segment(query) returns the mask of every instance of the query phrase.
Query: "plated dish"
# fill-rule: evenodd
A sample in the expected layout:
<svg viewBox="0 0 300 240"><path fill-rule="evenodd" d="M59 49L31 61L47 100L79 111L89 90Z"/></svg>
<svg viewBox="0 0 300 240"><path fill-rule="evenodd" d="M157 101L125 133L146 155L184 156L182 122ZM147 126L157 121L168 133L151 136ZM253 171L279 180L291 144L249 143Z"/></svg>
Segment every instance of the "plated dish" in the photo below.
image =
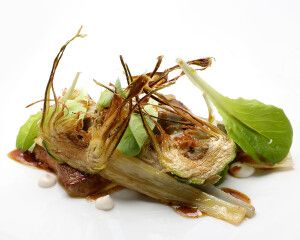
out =
<svg viewBox="0 0 300 240"><path fill-rule="evenodd" d="M42 110L31 116L20 129L16 143L17 150L10 153L11 157L23 163L47 170L53 173L40 180L40 187L51 187L56 181L54 174L70 196L97 198L96 207L106 210L113 208L113 204L108 194L124 187L137 191L165 204L173 206L179 213L194 217L205 214L237 225L244 219L254 217L255 209L247 196L238 191L218 188L219 184L224 181L228 172L235 177L247 177L253 174L256 169L273 169L290 168L293 164L288 156L292 141L293 133L291 124L282 109L255 100L233 99L223 96L200 77L196 70L204 70L211 65L213 58L202 58L186 62L178 58L176 65L160 71L160 67L163 57L159 56L153 71L146 74L132 76L127 64L120 58L127 81L127 86L122 86L119 80L107 86L94 80L95 84L104 89L97 100L92 99L87 92L76 88L80 73L76 74L74 81L59 97L56 93L53 84L57 67L68 45L76 39L83 36L80 31L62 46L53 63L52 70L45 91ZM164 95L161 90L175 84L184 74L198 88L202 91L209 113L208 117L199 117L192 113L187 107L173 95ZM217 109L223 121L216 121L212 108ZM170 74L180 71L175 77L169 78Z"/></svg>

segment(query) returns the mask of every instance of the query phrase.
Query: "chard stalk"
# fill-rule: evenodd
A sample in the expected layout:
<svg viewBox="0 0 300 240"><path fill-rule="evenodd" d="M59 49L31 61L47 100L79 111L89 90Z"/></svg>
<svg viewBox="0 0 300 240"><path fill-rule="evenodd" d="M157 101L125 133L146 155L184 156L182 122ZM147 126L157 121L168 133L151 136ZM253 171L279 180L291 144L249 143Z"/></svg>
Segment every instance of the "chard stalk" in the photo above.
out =
<svg viewBox="0 0 300 240"><path fill-rule="evenodd" d="M103 177L128 188L139 192L165 203L174 204L178 204L196 207L201 211L202 211L210 216L221 219L233 224L238 224L246 217L246 209L244 208L217 198L191 186L178 181L173 177L145 163L138 158L125 156L116 151L112 156L107 166L99 174Z"/></svg>

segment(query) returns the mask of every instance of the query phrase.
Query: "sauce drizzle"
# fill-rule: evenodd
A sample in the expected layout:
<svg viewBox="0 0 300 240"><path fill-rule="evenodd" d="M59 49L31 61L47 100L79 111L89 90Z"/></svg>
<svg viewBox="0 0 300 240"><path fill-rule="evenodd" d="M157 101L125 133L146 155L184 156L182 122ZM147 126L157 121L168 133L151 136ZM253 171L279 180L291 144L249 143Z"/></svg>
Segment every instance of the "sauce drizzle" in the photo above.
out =
<svg viewBox="0 0 300 240"><path fill-rule="evenodd" d="M245 194L234 189L224 187L222 188L221 189L221 190L227 193L228 193L234 197L243 201L249 204L251 204L251 199Z"/></svg>
<svg viewBox="0 0 300 240"><path fill-rule="evenodd" d="M199 209L193 207L183 206L172 206L173 209L182 216L190 218L198 218L204 215L202 213Z"/></svg>

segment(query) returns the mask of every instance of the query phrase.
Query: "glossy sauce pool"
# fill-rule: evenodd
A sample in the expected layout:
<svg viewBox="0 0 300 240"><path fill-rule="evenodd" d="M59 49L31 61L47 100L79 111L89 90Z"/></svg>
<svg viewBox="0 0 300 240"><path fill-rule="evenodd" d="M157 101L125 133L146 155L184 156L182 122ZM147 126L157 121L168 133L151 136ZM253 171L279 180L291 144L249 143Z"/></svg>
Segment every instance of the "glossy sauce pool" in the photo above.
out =
<svg viewBox="0 0 300 240"><path fill-rule="evenodd" d="M20 163L37 168L49 171L49 172L53 172L53 171L49 166L49 165L36 159L33 153L27 152L29 151L23 152L20 150L16 149L8 153L8 157Z"/></svg>
<svg viewBox="0 0 300 240"><path fill-rule="evenodd" d="M8 155L10 158L16 161L25 165L40 169L45 170L51 173L51 174L55 174L55 170L51 168L51 165L40 160L35 157L35 154L31 153L27 151L23 152L19 150L12 150ZM88 195L82 197L91 200L95 200L100 197L103 196L103 189L104 189L110 194L117 191L118 191L124 188L116 184L114 185L109 184L111 185L107 186L99 185L99 191L94 191L92 192ZM60 185L69 193L68 191L68 187L67 187L63 184ZM100 181L99 184L103 184ZM84 185L80 187L84 187L86 185ZM46 180L44 179L39 179L42 180ZM43 176L47 176L47 174ZM59 178L58 181L59 183Z"/></svg>

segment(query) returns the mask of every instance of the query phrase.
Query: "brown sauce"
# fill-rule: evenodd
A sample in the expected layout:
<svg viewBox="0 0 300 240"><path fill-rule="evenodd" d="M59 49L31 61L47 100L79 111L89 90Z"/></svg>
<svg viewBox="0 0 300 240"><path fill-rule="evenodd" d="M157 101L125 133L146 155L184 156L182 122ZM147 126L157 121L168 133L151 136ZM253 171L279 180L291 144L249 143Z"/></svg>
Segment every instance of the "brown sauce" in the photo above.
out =
<svg viewBox="0 0 300 240"><path fill-rule="evenodd" d="M94 200L100 197L123 189L123 187L116 184L111 183L106 185L105 182L99 180L98 183L99 190L95 189L95 179L88 179L94 183L83 182L81 186L74 187L72 184L64 182L62 178L61 180L61 175L57 174L59 182L69 195L73 197L85 197L89 200ZM23 152L17 149L12 151L8 155L8 157L22 164L36 168L44 170L55 173L54 169L51 168L50 165L45 162L41 161L35 157L35 154L27 151ZM85 187L97 190L85 196L78 195L83 193L85 189L82 189ZM70 169L73 176L75 176L77 171L68 166L68 168L65 166L63 169ZM87 177L81 174L83 179ZM74 193L74 188L75 190L75 196Z"/></svg>
<svg viewBox="0 0 300 240"><path fill-rule="evenodd" d="M234 178L239 171L240 171L241 167L237 166L233 166L229 167L228 173L232 176L234 176Z"/></svg>
<svg viewBox="0 0 300 240"><path fill-rule="evenodd" d="M236 160L237 161L245 163L256 163L255 159L254 161L252 157L241 151L240 151L237 153Z"/></svg>
<svg viewBox="0 0 300 240"><path fill-rule="evenodd" d="M49 166L47 163L40 161L36 159L33 153L26 151L27 152L23 152L20 150L16 149L8 153L8 157L20 163L33 167L53 172L53 171Z"/></svg>
<svg viewBox="0 0 300 240"><path fill-rule="evenodd" d="M181 206L172 206L173 209L182 216L190 218L198 218L204 215L203 214L199 209L193 207Z"/></svg>
<svg viewBox="0 0 300 240"><path fill-rule="evenodd" d="M197 147L197 143L196 140L192 138L192 136L186 134L182 134L182 135L174 137L174 141L175 140L177 146L182 149L194 148Z"/></svg>
<svg viewBox="0 0 300 240"><path fill-rule="evenodd" d="M86 197L86 199L90 201L94 201L98 199L96 198L102 197L106 195L111 194L115 192L122 191L120 190L126 189L122 186L121 186L114 184L114 186L112 186L108 189L107 190L104 194L102 188L100 192L93 193Z"/></svg>
<svg viewBox="0 0 300 240"><path fill-rule="evenodd" d="M243 201L249 204L251 204L251 199L245 194L233 189L224 187L222 188L221 189L221 190L227 193L228 193L234 197Z"/></svg>

